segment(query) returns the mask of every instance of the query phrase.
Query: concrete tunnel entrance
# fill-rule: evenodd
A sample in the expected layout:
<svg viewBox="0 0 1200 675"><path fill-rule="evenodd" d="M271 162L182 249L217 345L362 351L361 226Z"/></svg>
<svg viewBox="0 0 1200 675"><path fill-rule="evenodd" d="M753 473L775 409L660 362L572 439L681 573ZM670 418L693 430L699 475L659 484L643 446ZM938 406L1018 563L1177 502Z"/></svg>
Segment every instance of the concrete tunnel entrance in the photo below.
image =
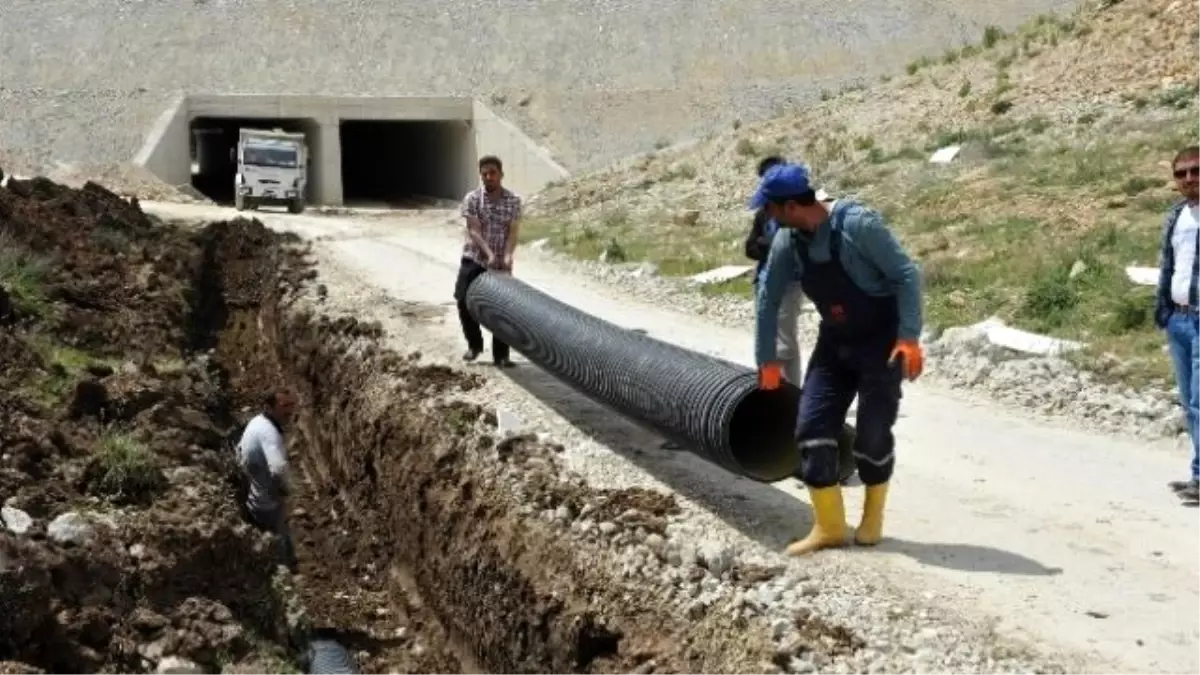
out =
<svg viewBox="0 0 1200 675"><path fill-rule="evenodd" d="M414 121L342 120L339 125L343 195L345 202L403 207L422 206L432 199L459 200L475 180L470 164L463 160L473 152L473 130L465 120L418 120Z"/></svg>
<svg viewBox="0 0 1200 675"><path fill-rule="evenodd" d="M317 163L314 151L318 146L319 129L315 120L290 118L196 117L190 124L189 135L191 166L191 184L198 191L219 204L228 205L233 203L237 166L235 153L240 129L247 128L282 131L305 134L307 144L310 149L306 199L311 201Z"/></svg>
<svg viewBox="0 0 1200 675"><path fill-rule="evenodd" d="M478 184L476 164L480 156L494 154L504 159L506 186L528 197L549 183L570 175L548 151L476 100L458 97L400 97L251 94L189 94L180 97L158 117L133 161L173 188L187 187L223 205L232 205L235 190L236 164L233 154L241 128L277 129L305 134L309 153L306 200L309 205L338 206L345 204L416 208L445 206L438 201L457 201Z"/></svg>

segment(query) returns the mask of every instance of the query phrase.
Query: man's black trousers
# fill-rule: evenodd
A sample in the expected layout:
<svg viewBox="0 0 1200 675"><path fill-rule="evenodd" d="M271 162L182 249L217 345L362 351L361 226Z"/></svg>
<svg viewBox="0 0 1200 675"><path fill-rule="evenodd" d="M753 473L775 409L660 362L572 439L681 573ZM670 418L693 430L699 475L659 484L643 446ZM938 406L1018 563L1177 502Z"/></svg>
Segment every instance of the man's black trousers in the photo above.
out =
<svg viewBox="0 0 1200 675"><path fill-rule="evenodd" d="M466 305L466 293L470 283L486 271L485 267L472 259L464 257L461 262L455 288L455 298L461 327L469 349L477 353L482 352L484 347L482 331L480 325L470 314ZM497 362L508 359L510 352L509 346L492 334L492 358Z"/></svg>

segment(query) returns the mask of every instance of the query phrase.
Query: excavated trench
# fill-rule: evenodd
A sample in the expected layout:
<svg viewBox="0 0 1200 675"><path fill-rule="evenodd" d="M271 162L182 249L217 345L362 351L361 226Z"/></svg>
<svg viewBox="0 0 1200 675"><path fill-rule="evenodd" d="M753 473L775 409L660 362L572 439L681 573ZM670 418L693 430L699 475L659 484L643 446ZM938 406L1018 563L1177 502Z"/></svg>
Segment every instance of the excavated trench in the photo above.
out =
<svg viewBox="0 0 1200 675"><path fill-rule="evenodd" d="M45 264L39 274L13 275L21 260L0 266L0 346L6 365L0 396L0 499L8 509L0 536L0 670L151 672L166 658L187 658L208 672L276 672L301 666L310 638L330 638L347 647L363 672L740 672L760 670L776 649L742 620L716 611L689 618L597 562L599 554L538 514L581 514L619 528L615 538L662 534L677 507L671 497L639 490L597 491L566 475L555 447L525 436L498 441L494 415L461 399L479 380L385 348L379 325L325 315L325 292L298 239L273 233L256 221L236 220L187 231L164 225L97 185L74 191L37 178L0 191L0 230ZM231 444L268 389L295 391L301 402L287 441L296 481L290 509L300 575L290 576L272 567L270 538L243 523L233 497ZM114 490L96 466L98 449L114 428L142 445L146 472ZM52 536L52 521L68 511L83 513L105 535L66 544ZM19 531L8 522L17 509L33 524ZM32 346L48 340L58 345L38 358Z"/></svg>
<svg viewBox="0 0 1200 675"><path fill-rule="evenodd" d="M278 237L261 226L229 223L209 226L206 258L214 267L203 293L223 300L209 311L222 322L214 354L228 369L232 389L249 402L267 382L292 389L301 400L289 450L303 477L292 509L304 592L314 624L330 627L332 635L358 653L364 670L400 669L424 672L701 672L756 669L769 647L734 631L719 616L694 622L683 621L612 578L578 547L527 515L530 510L595 508L597 517L619 518L661 530L676 507L670 498L634 490L599 493L562 479L555 448L526 437L496 443L494 415L458 399L480 381L444 367L423 364L418 355L401 355L381 347L381 327L347 318L327 318L317 311L323 291L295 259L272 244ZM519 475L525 493L516 495L509 479ZM236 291L257 289L255 298Z"/></svg>

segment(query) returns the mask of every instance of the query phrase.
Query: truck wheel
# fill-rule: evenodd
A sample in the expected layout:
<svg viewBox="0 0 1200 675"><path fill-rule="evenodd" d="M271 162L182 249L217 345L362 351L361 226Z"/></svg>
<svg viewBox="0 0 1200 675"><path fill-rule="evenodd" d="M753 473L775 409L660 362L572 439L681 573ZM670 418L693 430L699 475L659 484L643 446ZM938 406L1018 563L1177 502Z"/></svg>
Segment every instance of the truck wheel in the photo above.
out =
<svg viewBox="0 0 1200 675"><path fill-rule="evenodd" d="M292 214L298 214L302 213L305 209L305 204L303 200L297 199L293 199L288 204L288 212Z"/></svg>
<svg viewBox="0 0 1200 675"><path fill-rule="evenodd" d="M239 194L235 196L235 208L238 212L245 210L245 200L243 196Z"/></svg>

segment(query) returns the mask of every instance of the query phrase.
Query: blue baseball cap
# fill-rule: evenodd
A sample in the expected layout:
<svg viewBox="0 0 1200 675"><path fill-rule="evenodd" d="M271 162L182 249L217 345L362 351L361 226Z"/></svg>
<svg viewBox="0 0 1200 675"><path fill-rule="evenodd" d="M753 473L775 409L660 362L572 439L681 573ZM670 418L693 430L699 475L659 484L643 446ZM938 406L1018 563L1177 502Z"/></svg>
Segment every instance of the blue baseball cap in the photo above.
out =
<svg viewBox="0 0 1200 675"><path fill-rule="evenodd" d="M797 196L812 190L809 172L803 165L786 163L773 166L764 174L756 191L749 203L749 208L756 210L765 207L768 201Z"/></svg>

